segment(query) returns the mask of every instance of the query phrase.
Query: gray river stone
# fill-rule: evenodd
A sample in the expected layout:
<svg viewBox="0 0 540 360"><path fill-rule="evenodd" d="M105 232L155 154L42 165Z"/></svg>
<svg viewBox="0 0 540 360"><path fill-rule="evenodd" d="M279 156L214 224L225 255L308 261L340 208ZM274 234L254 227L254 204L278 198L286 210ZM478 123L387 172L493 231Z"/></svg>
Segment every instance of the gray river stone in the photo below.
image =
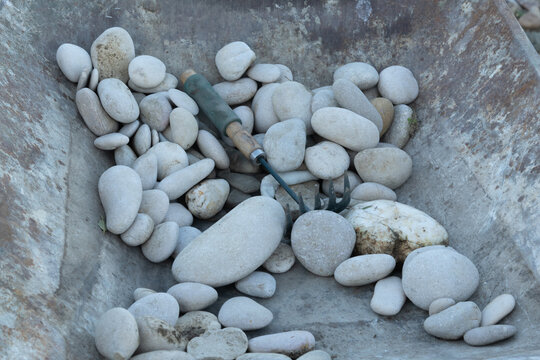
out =
<svg viewBox="0 0 540 360"><path fill-rule="evenodd" d="M110 133L117 132L119 125L115 120L111 118L103 108L97 94L93 91L87 88L84 88L76 92L76 103L78 111L87 127L97 136L101 136Z"/></svg>
<svg viewBox="0 0 540 360"><path fill-rule="evenodd" d="M179 231L176 248L175 249L173 255L175 257L184 249L198 236L202 233L199 229L191 226L180 226Z"/></svg>
<svg viewBox="0 0 540 360"><path fill-rule="evenodd" d="M157 292L153 290L146 288L136 288L133 293L133 297L135 301L136 301L148 295L154 294Z"/></svg>
<svg viewBox="0 0 540 360"><path fill-rule="evenodd" d="M151 217L146 214L138 213L135 220L128 230L120 236L123 242L130 246L137 246L141 245L149 239L154 229L154 222Z"/></svg>
<svg viewBox="0 0 540 360"><path fill-rule="evenodd" d="M296 360L332 360L332 357L327 353L321 350L313 350L303 355Z"/></svg>
<svg viewBox="0 0 540 360"><path fill-rule="evenodd" d="M174 222L165 222L156 226L151 236L141 247L142 252L145 257L152 262L157 263L164 261L172 255L176 246L179 226Z"/></svg>
<svg viewBox="0 0 540 360"><path fill-rule="evenodd" d="M152 189L155 185L157 180L157 174L158 170L157 163L157 158L155 154L145 154L136 159L132 165L133 170L135 170L139 175L141 179L143 190L148 190Z"/></svg>
<svg viewBox="0 0 540 360"><path fill-rule="evenodd" d="M156 185L156 188L165 192L168 196L170 200L175 200L182 196L191 188L209 175L214 168L214 161L211 159L204 159L177 171L172 173Z"/></svg>
<svg viewBox="0 0 540 360"><path fill-rule="evenodd" d="M219 310L218 319L224 327L235 327L245 331L248 330L256 330L268 326L273 319L272 312L252 299L242 296L234 297L226 301Z"/></svg>
<svg viewBox="0 0 540 360"><path fill-rule="evenodd" d="M136 153L140 156L146 153L151 146L152 142L151 129L147 124L142 124L138 129L134 137L133 142L133 146Z"/></svg>
<svg viewBox="0 0 540 360"><path fill-rule="evenodd" d="M296 169L301 165L304 160L306 141L306 132L305 123L300 119L289 119L275 124L270 127L264 136L263 147L269 163L276 171L281 172L291 171Z"/></svg>
<svg viewBox="0 0 540 360"><path fill-rule="evenodd" d="M56 58L58 65L64 75L72 82L77 82L84 71L91 71L92 67L92 64L90 56L86 50L76 45L68 43L64 43L57 49Z"/></svg>
<svg viewBox="0 0 540 360"><path fill-rule="evenodd" d="M328 141L323 141L312 147L308 147L305 151L305 163L310 173L320 179L333 179L343 175L348 168L350 163L350 159L348 154L343 147L335 143Z"/></svg>
<svg viewBox="0 0 540 360"><path fill-rule="evenodd" d="M262 352L279 353L284 354L293 358L297 358L315 347L315 339L312 333L305 331L290 331L286 332L278 333L255 337L249 340L249 352Z"/></svg>
<svg viewBox="0 0 540 360"><path fill-rule="evenodd" d="M144 88L136 86L130 79L128 82L128 86L134 91L139 92L145 94L154 94L159 93L166 97L168 90L177 88L178 83L178 79L173 75L169 73L166 73L165 78L160 84L155 87L149 88Z"/></svg>
<svg viewBox="0 0 540 360"><path fill-rule="evenodd" d="M197 139L199 129L197 121L191 112L183 108L180 107L173 109L169 116L169 126L163 133L167 139L168 139L172 142L179 144L184 150L191 148Z"/></svg>
<svg viewBox="0 0 540 360"><path fill-rule="evenodd" d="M272 275L265 272L255 271L243 279L236 282L235 287L237 290L247 295L256 297L265 298L269 298L273 296L276 290L276 280Z"/></svg>
<svg viewBox="0 0 540 360"><path fill-rule="evenodd" d="M429 307L428 312L430 316L438 313L446 309L451 306L455 305L456 304L455 300L454 300L450 298L440 298L436 300L435 300L431 303Z"/></svg>
<svg viewBox="0 0 540 360"><path fill-rule="evenodd" d="M197 145L199 149L204 156L213 160L214 160L216 169L226 169L230 166L230 161L228 156L225 150L221 144L216 137L209 132L205 130L199 130L197 141Z"/></svg>
<svg viewBox="0 0 540 360"><path fill-rule="evenodd" d="M109 78L117 78L126 83L129 77L128 70L129 63L135 56L135 52L133 40L125 29L118 27L113 27L104 31L91 45L91 57L94 67L98 69L100 81Z"/></svg>
<svg viewBox="0 0 540 360"><path fill-rule="evenodd" d="M466 302L460 302L434 315L429 316L424 322L424 328L427 333L438 338L449 340L455 340L461 338L465 333L471 329L476 328L480 325L481 317L481 312L477 305L473 302L468 301Z"/></svg>
<svg viewBox="0 0 540 360"><path fill-rule="evenodd" d="M153 129L160 132L165 130L169 124L169 118L172 108L167 98L160 93L156 93L147 96L141 101L140 106L141 121L149 125Z"/></svg>
<svg viewBox="0 0 540 360"><path fill-rule="evenodd" d="M130 138L135 134L139 127L141 123L138 119L133 122L129 123L122 126L118 132Z"/></svg>
<svg viewBox="0 0 540 360"><path fill-rule="evenodd" d="M130 312L122 308L113 308L104 313L98 320L94 329L95 343L99 353L108 359L128 360L132 354L136 351L139 345L139 332L136 320Z"/></svg>
<svg viewBox="0 0 540 360"><path fill-rule="evenodd" d="M389 99L394 105L403 104L408 104L414 101L418 95L419 91L418 84L412 72L408 69L402 66L390 66L381 71L378 85L378 89L382 97Z"/></svg>
<svg viewBox="0 0 540 360"><path fill-rule="evenodd" d="M137 158L137 156L130 146L126 144L115 149L114 152L114 157L116 165L122 165L131 167L133 165Z"/></svg>
<svg viewBox="0 0 540 360"><path fill-rule="evenodd" d="M115 78L108 78L99 82L97 90L101 103L105 111L115 120L121 123L130 123L136 120L140 115L139 107L129 88L121 81Z"/></svg>
<svg viewBox="0 0 540 360"><path fill-rule="evenodd" d="M177 89L169 89L168 94L169 98L177 107L186 109L193 115L197 115L199 112L199 108L197 104L189 95L184 92Z"/></svg>
<svg viewBox="0 0 540 360"><path fill-rule="evenodd" d="M215 287L231 284L245 277L255 270L267 260L277 247L282 237L285 226L285 214L280 204L269 197L257 196L244 201L195 239L177 256L173 264L172 271L177 281L181 282L190 281L203 283Z"/></svg>
<svg viewBox="0 0 540 360"><path fill-rule="evenodd" d="M277 81L278 83L282 83L288 81L293 81L293 76L292 72L289 67L286 66L282 64L275 64L280 70L280 76Z"/></svg>
<svg viewBox="0 0 540 360"><path fill-rule="evenodd" d="M484 326L472 329L468 331L464 334L464 340L468 345L477 346L482 346L491 344L500 341L507 339L513 336L517 333L516 327L512 325L491 325L487 326Z"/></svg>
<svg viewBox="0 0 540 360"><path fill-rule="evenodd" d="M160 319L174 326L179 316L180 311L178 303L174 297L166 293L160 292L145 296L134 302L128 309L128 310L135 318L149 316Z"/></svg>
<svg viewBox="0 0 540 360"><path fill-rule="evenodd" d="M152 153L157 157L158 169L157 179L161 180L179 170L186 168L188 165L188 158L186 152L180 145L170 142L160 142L150 148L147 152L148 154Z"/></svg>
<svg viewBox="0 0 540 360"><path fill-rule="evenodd" d="M412 173L412 158L404 151L397 148L375 148L361 151L354 157L354 165L358 173L364 182L373 182L381 184L393 189L395 189L405 183Z"/></svg>
<svg viewBox="0 0 540 360"><path fill-rule="evenodd" d="M175 202L170 202L167 212L163 221L171 221L176 222L179 227L184 227L189 226L193 224L193 216L182 204Z"/></svg>
<svg viewBox="0 0 540 360"><path fill-rule="evenodd" d="M275 65L271 64L255 64L249 68L247 72L247 76L256 81L264 83L271 83L277 81L280 77L281 73L280 68Z"/></svg>
<svg viewBox="0 0 540 360"><path fill-rule="evenodd" d="M156 225L161 223L164 219L168 211L169 205L169 200L167 194L160 190L156 189L152 189L143 191L142 199L141 204L139 209L139 213L144 213L150 216Z"/></svg>
<svg viewBox="0 0 540 360"><path fill-rule="evenodd" d="M405 294L403 291L401 279L395 276L391 276L380 280L376 283L373 296L370 303L370 307L375 313L386 316L393 316L399 313L406 300Z"/></svg>
<svg viewBox="0 0 540 360"><path fill-rule="evenodd" d="M247 194L257 192L260 187L260 181L256 177L244 174L237 173L226 171L220 171L217 175L221 178L225 179L229 183L231 187L235 188Z"/></svg>
<svg viewBox="0 0 540 360"><path fill-rule="evenodd" d="M253 97L257 91L257 83L253 80L249 78L242 78L235 81L230 81L223 82L213 85L213 88L218 94L226 103L230 105L234 105L241 104L253 98Z"/></svg>
<svg viewBox="0 0 540 360"><path fill-rule="evenodd" d="M363 201L382 200L387 200L396 201L397 197L396 193L391 189L383 185L372 182L367 182L360 184L352 190L351 194L351 198Z"/></svg>
<svg viewBox="0 0 540 360"><path fill-rule="evenodd" d="M117 133L108 133L110 134L103 135L99 137L94 140L94 144L98 149L105 150L113 150L121 146L125 145L129 142L129 138L123 134Z"/></svg>
<svg viewBox="0 0 540 360"><path fill-rule="evenodd" d="M383 140L387 143L392 144L399 148L403 148L407 143L414 132L417 120L413 117L413 110L409 106L402 104L394 106L394 115L392 123Z"/></svg>
<svg viewBox="0 0 540 360"><path fill-rule="evenodd" d="M191 282L184 282L173 286L167 290L167 293L173 296L178 302L182 312L187 312L201 310L206 308L214 303L218 298L218 294L216 290L208 285Z"/></svg>
<svg viewBox="0 0 540 360"><path fill-rule="evenodd" d="M334 96L333 91L330 87L329 89L324 89L314 94L312 98L311 109L312 113L314 113L318 110L322 108L329 107L337 107L339 106Z"/></svg>
<svg viewBox="0 0 540 360"><path fill-rule="evenodd" d="M98 183L98 187L99 195L105 211L106 223L107 230L115 234L121 234L129 228L136 218L142 199L142 185L139 175L132 169L126 166L118 165L106 170L101 176Z"/></svg>
<svg viewBox="0 0 540 360"><path fill-rule="evenodd" d="M140 354L131 358L131 360L196 360L191 355L183 351L175 350L158 350L154 351L143 353L145 354Z"/></svg>
<svg viewBox="0 0 540 360"><path fill-rule="evenodd" d="M360 62L353 62L341 66L336 69L333 75L334 81L341 79L345 79L350 81L360 89L362 90L366 90L376 86L379 80L379 75L376 69L371 65L366 63Z"/></svg>
<svg viewBox="0 0 540 360"><path fill-rule="evenodd" d="M247 132L251 134L253 132L254 122L254 116L253 112L250 107L244 105L234 108L233 110L235 113L239 118L241 120L242 126Z"/></svg>
<svg viewBox="0 0 540 360"><path fill-rule="evenodd" d="M482 317L481 326L485 326L497 324L497 323L511 312L512 312L516 304L515 299L511 294L503 294L498 296L494 299L486 306L482 312Z"/></svg>
<svg viewBox="0 0 540 360"><path fill-rule="evenodd" d="M272 100L273 91L281 85L274 83L263 86L258 90L253 99L251 105L254 115L254 128L256 132L261 133L265 132L273 125L279 122L279 118L274 111Z"/></svg>
<svg viewBox="0 0 540 360"><path fill-rule="evenodd" d="M246 43L240 41L236 41L227 44L216 53L215 60L216 66L221 76L228 81L233 81L239 79L256 59L256 55Z"/></svg>
<svg viewBox="0 0 540 360"><path fill-rule="evenodd" d="M273 92L272 97L272 101L274 112L281 121L294 118L298 118L305 122L306 128L306 132L309 136L313 131L311 125L311 106L312 94L302 84L292 81L288 81L280 84Z"/></svg>
<svg viewBox="0 0 540 360"><path fill-rule="evenodd" d="M335 280L342 285L347 286L363 286L377 281L386 277L394 270L396 263L395 259L391 256L386 254L371 254L369 255L364 255L356 256L346 260L337 267L334 273Z"/></svg>
<svg viewBox="0 0 540 360"><path fill-rule="evenodd" d="M130 80L137 86L143 88L150 88L158 86L165 78L166 72L166 66L161 60L153 56L147 55L138 55L128 64L128 72Z"/></svg>

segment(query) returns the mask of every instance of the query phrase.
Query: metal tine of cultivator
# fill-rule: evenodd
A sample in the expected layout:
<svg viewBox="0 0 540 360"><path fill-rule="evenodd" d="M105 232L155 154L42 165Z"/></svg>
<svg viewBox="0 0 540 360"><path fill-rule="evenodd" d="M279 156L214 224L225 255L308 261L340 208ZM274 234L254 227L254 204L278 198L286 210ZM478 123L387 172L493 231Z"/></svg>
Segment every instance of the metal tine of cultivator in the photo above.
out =
<svg viewBox="0 0 540 360"><path fill-rule="evenodd" d="M314 210L319 210L323 208L324 204L320 197L320 193L318 191L315 196L315 199Z"/></svg>
<svg viewBox="0 0 540 360"><path fill-rule="evenodd" d="M305 204L302 196L300 192L299 195L299 205L300 213L303 214L309 211L311 211Z"/></svg>
<svg viewBox="0 0 540 360"><path fill-rule="evenodd" d="M292 214L290 208L289 204L286 204L285 215L286 213L286 227L285 234L288 235L291 233L293 224Z"/></svg>
<svg viewBox="0 0 540 360"><path fill-rule="evenodd" d="M345 172L344 179L344 189L342 197L340 201L336 203L336 196L333 185L332 181L330 181L330 194L329 203L327 209L328 210L338 213L346 209L349 204L351 200L351 192L349 178Z"/></svg>

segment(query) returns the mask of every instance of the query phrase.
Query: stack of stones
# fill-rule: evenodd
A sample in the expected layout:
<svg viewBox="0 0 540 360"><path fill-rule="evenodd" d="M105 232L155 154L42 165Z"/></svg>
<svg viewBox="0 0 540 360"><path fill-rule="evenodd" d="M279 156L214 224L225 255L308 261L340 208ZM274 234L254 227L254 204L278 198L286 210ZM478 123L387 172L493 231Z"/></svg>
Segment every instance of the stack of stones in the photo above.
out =
<svg viewBox="0 0 540 360"><path fill-rule="evenodd" d="M76 103L82 118L95 137L96 148L113 152L116 165L103 172L97 185L105 213L106 229L116 235L128 246L138 246L149 261L157 263L173 258L172 272L178 284L163 292L140 288L134 291L135 302L127 309L112 308L99 319L94 330L97 350L108 359L303 359L330 359L330 354L315 349L315 337L308 331L298 330L250 338L244 332L265 328L273 319L273 312L253 299L273 297L277 282L273 274L286 273L297 260L316 276L332 276L343 286L359 287L375 283L371 309L382 316L397 316L407 299L430 314L423 326L429 334L444 339L463 338L470 345L484 345L510 337L517 331L511 325L495 325L514 308L515 300L509 293L498 296L481 312L476 304L467 301L479 284L479 273L471 261L448 246L448 233L437 221L419 210L398 202L394 190L407 181L412 171L412 158L403 150L418 123L409 105L418 95L418 85L410 69L394 65L379 71L364 62L349 63L334 70L334 84L311 90L293 79L292 71L284 64L256 63L256 54L245 42L230 42L216 53L216 67L224 81L214 85L215 91L232 107L246 129L263 145L268 161L292 188L309 202L316 194L329 195L331 180L338 195L343 194L346 175L352 187L352 203L341 215L323 209L302 214L273 179L244 157L203 118L195 101L177 88L178 80L160 59L149 55L136 56L133 42L126 30L116 27L107 30L92 43L90 54L74 44L62 44L57 51L58 66L70 81L77 83ZM204 311L219 298L215 288L233 284L241 295L225 301L217 315ZM284 238L286 223L285 207L289 207L295 221L289 237ZM403 269L401 278L392 274L397 267Z"/></svg>

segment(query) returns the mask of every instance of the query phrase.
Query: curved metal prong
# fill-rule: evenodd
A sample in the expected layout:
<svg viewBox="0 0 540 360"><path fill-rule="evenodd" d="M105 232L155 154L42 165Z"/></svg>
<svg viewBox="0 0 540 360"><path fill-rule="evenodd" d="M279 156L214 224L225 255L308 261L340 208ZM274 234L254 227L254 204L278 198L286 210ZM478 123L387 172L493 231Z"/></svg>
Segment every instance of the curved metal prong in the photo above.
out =
<svg viewBox="0 0 540 360"><path fill-rule="evenodd" d="M322 209L324 205L324 201L321 200L320 194L321 193L317 192L314 199L314 210L318 210Z"/></svg>
<svg viewBox="0 0 540 360"><path fill-rule="evenodd" d="M306 206L302 197L301 193L299 193L299 205L300 213L303 214L310 211L310 209Z"/></svg>

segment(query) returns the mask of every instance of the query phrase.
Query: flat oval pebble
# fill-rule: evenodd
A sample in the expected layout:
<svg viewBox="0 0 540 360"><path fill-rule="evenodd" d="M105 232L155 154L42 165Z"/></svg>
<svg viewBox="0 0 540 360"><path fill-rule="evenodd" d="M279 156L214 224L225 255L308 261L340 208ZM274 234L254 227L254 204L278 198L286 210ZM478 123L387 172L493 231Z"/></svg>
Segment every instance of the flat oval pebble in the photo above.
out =
<svg viewBox="0 0 540 360"><path fill-rule="evenodd" d="M229 158L223 147L216 138L209 132L205 130L199 130L197 140L197 144L202 154L208 158L212 159L215 163L215 167L219 169L224 169L228 168L230 163Z"/></svg>
<svg viewBox="0 0 540 360"><path fill-rule="evenodd" d="M250 193L257 192L260 187L260 181L256 177L244 174L237 173L226 171L221 171L217 173L219 177L225 179L230 185L230 186L235 188L245 193Z"/></svg>
<svg viewBox="0 0 540 360"><path fill-rule="evenodd" d="M191 213L180 203L174 202L170 203L166 214L163 221L171 221L176 222L179 227L184 227L192 225L193 221L193 217Z"/></svg>
<svg viewBox="0 0 540 360"><path fill-rule="evenodd" d="M274 112L281 121L293 118L298 118L304 121L306 126L306 133L310 134L313 132L310 121L312 116L311 109L311 103L312 95L302 84L292 81L288 81L280 84L273 92L272 97L272 101Z"/></svg>
<svg viewBox="0 0 540 360"><path fill-rule="evenodd" d="M132 165L133 170L135 170L139 175L141 179L143 190L148 190L152 189L155 185L157 180L157 174L158 170L157 165L157 157L153 154L146 154L136 159Z"/></svg>
<svg viewBox="0 0 540 360"><path fill-rule="evenodd" d="M238 360L291 360L291 358L285 355L280 354L262 353L247 353L245 354L240 356L235 359Z"/></svg>
<svg viewBox="0 0 540 360"><path fill-rule="evenodd" d="M390 66L381 71L378 85L378 89L382 97L389 99L394 105L403 104L408 104L414 101L418 95L419 91L418 84L412 72L408 69L402 66Z"/></svg>
<svg viewBox="0 0 540 360"><path fill-rule="evenodd" d="M216 66L220 74L225 80L232 81L239 79L255 60L256 56L255 54L246 43L240 41L236 41L228 44L223 47L216 53L215 60Z"/></svg>
<svg viewBox="0 0 540 360"><path fill-rule="evenodd" d="M174 327L164 320L150 316L137 317L137 322L139 330L140 340L139 352L147 352L161 350L185 350L188 341L184 338L181 335Z"/></svg>
<svg viewBox="0 0 540 360"><path fill-rule="evenodd" d="M316 111L313 115L311 120L311 124L315 133L327 139L337 143L351 150L358 151L375 147L379 141L379 131L375 124L363 117L349 110L335 107L327 107Z"/></svg>
<svg viewBox="0 0 540 360"><path fill-rule="evenodd" d="M387 200L396 201L397 197L396 193L391 189L383 185L372 182L367 182L360 184L352 190L351 194L351 198L363 201L382 200Z"/></svg>
<svg viewBox="0 0 540 360"><path fill-rule="evenodd" d="M178 84L178 79L173 75L169 73L166 73L165 78L160 84L155 87L147 88L140 87L135 84L130 80L128 82L128 86L134 91L139 92L145 94L152 94L161 93L162 96L168 95L167 92L172 89L176 88Z"/></svg>
<svg viewBox="0 0 540 360"><path fill-rule="evenodd" d="M286 332L278 333L267 335L259 336L249 340L249 352L259 352L280 353L291 357L292 358L297 358L315 347L315 339L312 333L305 331L290 331Z"/></svg>
<svg viewBox="0 0 540 360"><path fill-rule="evenodd" d="M137 156L134 151L133 151L129 145L124 145L119 147L114 150L114 157L116 165L122 165L131 167L133 165L137 158Z"/></svg>
<svg viewBox="0 0 540 360"><path fill-rule="evenodd" d="M169 141L167 139L163 137L162 133L158 133L155 129L152 129L151 132L151 145L153 146L160 142L165 142Z"/></svg>
<svg viewBox="0 0 540 360"><path fill-rule="evenodd" d="M165 192L168 196L170 200L175 200L182 196L191 188L209 175L214 168L214 161L211 159L203 159L187 167L172 173L156 185L156 188Z"/></svg>
<svg viewBox="0 0 540 360"><path fill-rule="evenodd" d="M370 307L375 313L386 316L392 316L398 314L406 301L406 297L402 287L401 278L394 276L392 276L387 278L377 281L375 287L373 296L370 303Z"/></svg>
<svg viewBox="0 0 540 360"><path fill-rule="evenodd" d="M216 330L221 329L221 325L215 315L209 312L203 311L191 311L181 316L177 321L175 327L183 336L189 340L193 338L201 335L208 330Z"/></svg>
<svg viewBox="0 0 540 360"><path fill-rule="evenodd" d="M479 282L479 274L477 268L470 260L453 249L448 247L437 246L430 249L425 247L416 250L409 254L404 264L402 274L403 288L408 298L417 306L427 311L432 302L437 299L446 297L454 299L457 302L467 300L474 292L478 286Z"/></svg>
<svg viewBox="0 0 540 360"><path fill-rule="evenodd" d="M172 271L176 280L180 282L190 281L203 283L215 287L231 284L249 275L266 261L278 246L282 237L285 226L285 214L280 204L269 197L258 196L250 198L233 209L217 222L195 239L177 256L173 264Z"/></svg>
<svg viewBox="0 0 540 360"><path fill-rule="evenodd" d="M354 163L357 172L364 182L373 182L381 184L390 188L395 189L405 183L412 173L412 159L407 153L400 149L396 148L375 148L361 151L355 156Z"/></svg>
<svg viewBox="0 0 540 360"><path fill-rule="evenodd" d="M119 78L124 84L129 80L128 68L129 64L135 56L135 52L133 40L125 29L118 27L113 27L104 31L91 45L91 57L94 67L98 69L100 81L109 78Z"/></svg>
<svg viewBox="0 0 540 360"><path fill-rule="evenodd" d="M150 216L156 225L161 223L165 217L167 213L169 206L169 200L167 195L163 191L156 189L152 189L143 191L142 199L139 211L139 213L144 213Z"/></svg>
<svg viewBox="0 0 540 360"><path fill-rule="evenodd" d="M247 132L251 134L253 130L254 124L254 115L252 110L247 106L243 105L244 106L239 106L233 109L236 115L240 118L242 125L242 126Z"/></svg>
<svg viewBox="0 0 540 360"><path fill-rule="evenodd" d="M277 82L282 83L288 81L293 81L293 76L292 72L289 67L286 66L282 64L275 64L280 70L280 76Z"/></svg>
<svg viewBox="0 0 540 360"><path fill-rule="evenodd" d="M241 296L232 298L226 301L219 310L218 319L224 327L234 327L245 331L248 330L255 330L260 329L269 325L273 318L272 312L248 297Z"/></svg>
<svg viewBox="0 0 540 360"><path fill-rule="evenodd" d="M345 176L349 177L348 178L349 184L349 189L355 189L362 181L358 175L351 171L346 171L343 175L335 179L327 180L322 181L322 190L325 195L330 196L330 182L331 180L334 189L334 193L338 196L342 196L345 188Z"/></svg>
<svg viewBox="0 0 540 360"><path fill-rule="evenodd" d="M344 79L339 79L334 82L332 87L335 99L343 107L373 122L378 127L378 132L382 132L383 124L382 118L377 110L357 86L354 85L351 81Z"/></svg>
<svg viewBox="0 0 540 360"><path fill-rule="evenodd" d="M182 108L188 111L193 115L197 115L199 112L199 108L197 104L189 95L184 92L177 89L169 89L168 92L169 99L179 108Z"/></svg>
<svg viewBox="0 0 540 360"><path fill-rule="evenodd" d="M281 73L280 68L275 65L271 64L256 64L249 68L247 72L247 76L256 81L264 83L271 83L277 81L280 77Z"/></svg>
<svg viewBox="0 0 540 360"><path fill-rule="evenodd" d="M198 184L188 191L185 198L188 209L195 217L202 219L209 219L218 213L224 206L230 191L230 187L227 181L222 179L209 179Z"/></svg>
<svg viewBox="0 0 540 360"><path fill-rule="evenodd" d="M138 213L132 225L120 236L123 242L130 246L137 246L141 245L149 239L154 229L154 222L151 217L146 214Z"/></svg>
<svg viewBox="0 0 540 360"><path fill-rule="evenodd" d="M331 211L323 210L314 210L301 215L294 223L291 233L291 243L293 251L296 257L305 268L316 275L323 276L329 276L333 275L336 268L352 254L356 240L356 235L353 227L345 218Z"/></svg>
<svg viewBox="0 0 540 360"><path fill-rule="evenodd" d="M76 92L76 103L78 111L89 130L97 136L101 136L110 133L116 132L120 126L115 120L111 118L103 108L97 94L93 91L87 88L84 88Z"/></svg>
<svg viewBox="0 0 540 360"><path fill-rule="evenodd" d="M236 328L225 328L227 329L213 330L209 330L200 336L194 338L188 343L187 352L197 359L208 359L213 358L227 360L232 360L245 353L248 347L248 340L244 332Z"/></svg>
<svg viewBox="0 0 540 360"><path fill-rule="evenodd" d="M249 100L254 96L257 91L257 83L253 80L249 78L243 78L238 80L229 82L223 82L213 85L213 88L224 101L229 105L234 105L243 103Z"/></svg>
<svg viewBox="0 0 540 360"><path fill-rule="evenodd" d="M399 148L403 148L408 142L415 130L415 125L417 120L414 118L413 111L409 106L402 104L394 106L394 114L393 121L384 138L384 142L392 144Z"/></svg>
<svg viewBox="0 0 540 360"><path fill-rule="evenodd" d="M99 82L97 90L101 103L105 111L115 120L121 123L129 123L135 121L139 116L139 106L128 87L120 80L113 78L108 78Z"/></svg>
<svg viewBox="0 0 540 360"><path fill-rule="evenodd" d="M213 304L218 298L218 294L216 290L208 285L190 282L184 282L186 283L177 284L168 289L167 292L177 300L180 306L181 312L187 312L201 310Z"/></svg>
<svg viewBox="0 0 540 360"><path fill-rule="evenodd" d="M77 82L79 79L83 71L91 71L92 68L92 64L90 56L86 50L74 44L64 43L57 49L56 58L58 65L63 74L72 82Z"/></svg>
<svg viewBox="0 0 540 360"><path fill-rule="evenodd" d="M313 350L303 355L296 360L332 360L331 356L327 353L321 350Z"/></svg>
<svg viewBox="0 0 540 360"><path fill-rule="evenodd" d="M122 126L118 132L130 138L135 134L141 124L139 120L135 120L134 122L129 123Z"/></svg>
<svg viewBox="0 0 540 360"><path fill-rule="evenodd" d="M125 145L129 142L129 138L123 134L117 133L108 133L110 134L103 135L99 137L94 140L94 144L98 149L105 150L113 150L123 145Z"/></svg>
<svg viewBox="0 0 540 360"><path fill-rule="evenodd" d="M233 188L230 192L226 202L225 206L229 208L233 208L241 203L251 197L251 195L242 192L238 190Z"/></svg>
<svg viewBox="0 0 540 360"><path fill-rule="evenodd" d="M275 278L271 275L265 272L256 271L244 278L236 282L235 287L237 290L247 295L256 297L265 298L269 298L273 296L276 290L276 282Z"/></svg>
<svg viewBox="0 0 540 360"><path fill-rule="evenodd" d="M135 57L129 64L128 69L129 77L132 82L139 87L146 88L151 88L157 86L165 79L166 71L166 66L161 60L155 57L147 55L141 55Z"/></svg>
<svg viewBox="0 0 540 360"><path fill-rule="evenodd" d="M510 294L503 294L498 296L494 299L486 306L482 312L481 326L487 326L496 324L511 312L512 312L515 306L515 298Z"/></svg>
<svg viewBox="0 0 540 360"><path fill-rule="evenodd" d="M143 353L145 354L140 354L131 358L131 360L196 360L192 356L187 353L183 351L175 350L158 350L154 351Z"/></svg>
<svg viewBox="0 0 540 360"><path fill-rule="evenodd" d="M138 129L134 137L133 142L133 146L136 153L140 156L146 153L152 144L151 131L150 127L146 124L142 124Z"/></svg>
<svg viewBox="0 0 540 360"><path fill-rule="evenodd" d="M178 232L178 225L174 222L165 222L156 226L151 236L141 247L142 252L145 257L152 262L157 263L164 261L172 255L177 244Z"/></svg>
<svg viewBox="0 0 540 360"><path fill-rule="evenodd" d="M339 106L334 96L332 89L325 89L318 92L313 95L312 99L311 108L313 114L318 110L322 108L329 107L337 107Z"/></svg>
<svg viewBox="0 0 540 360"><path fill-rule="evenodd" d="M117 165L108 169L101 175L98 184L99 195L105 211L106 223L107 230L114 234L121 234L129 228L136 218L142 198L142 186L141 181L137 173L127 166Z"/></svg>
<svg viewBox="0 0 540 360"><path fill-rule="evenodd" d="M333 75L334 81L341 79L345 79L352 82L355 85L362 90L369 89L376 86L379 80L379 75L377 71L374 67L369 64L361 62L353 62L341 66L336 69Z"/></svg>
<svg viewBox="0 0 540 360"><path fill-rule="evenodd" d="M456 304L455 300L454 300L450 298L440 298L436 300L435 300L430 304L428 312L430 316L438 313L446 309L451 306L455 305Z"/></svg>
<svg viewBox="0 0 540 360"><path fill-rule="evenodd" d="M329 141L323 141L312 147L308 147L305 151L305 163L309 171L315 176L320 179L333 179L343 175L348 168L349 167L350 159L344 148L337 144Z"/></svg>
<svg viewBox="0 0 540 360"><path fill-rule="evenodd" d="M157 93L146 96L140 103L140 109L141 121L157 131L164 131L169 124L169 118L172 108L167 98L160 93Z"/></svg>
<svg viewBox="0 0 540 360"><path fill-rule="evenodd" d="M276 171L281 172L291 171L296 169L301 165L304 160L306 140L306 132L305 123L300 119L290 119L274 124L269 128L264 137L263 147L269 163Z"/></svg>
<svg viewBox="0 0 540 360"><path fill-rule="evenodd" d="M90 76L88 87L89 88L93 91L96 91L98 85L99 79L99 73L98 69L94 68L91 73Z"/></svg>
<svg viewBox="0 0 540 360"><path fill-rule="evenodd" d="M135 318L149 316L157 318L167 322L169 324L174 326L179 316L180 311L178 303L174 297L166 293L159 292L157 293L148 295L134 302L128 309L128 310Z"/></svg>
<svg viewBox="0 0 540 360"><path fill-rule="evenodd" d="M284 243L280 243L277 248L268 259L264 262L263 267L268 271L272 273L285 273L291 269L295 262L295 257L292 249L290 245Z"/></svg>
<svg viewBox="0 0 540 360"><path fill-rule="evenodd" d="M381 136L385 134L390 127L393 121L394 117L394 107L391 101L385 98L379 97L370 100L373 106L374 106L381 116L383 122L383 126L381 132L380 131Z"/></svg>
<svg viewBox="0 0 540 360"><path fill-rule="evenodd" d="M262 86L258 91L253 98L251 106L254 114L254 125L255 131L262 133L266 132L271 126L279 122L279 119L274 110L272 99L273 94L276 88L277 88L281 85L273 83Z"/></svg>
<svg viewBox="0 0 540 360"><path fill-rule="evenodd" d="M513 336L517 333L516 327L511 325L490 325L475 328L468 331L464 334L464 340L468 345L477 346L482 346L487 345L507 339Z"/></svg>
<svg viewBox="0 0 540 360"><path fill-rule="evenodd" d="M396 263L395 259L391 256L386 254L372 254L368 255L364 255L356 256L346 260L337 267L334 273L335 280L342 285L347 286L361 286L369 284L384 278L390 274L394 270Z"/></svg>
<svg viewBox="0 0 540 360"><path fill-rule="evenodd" d="M164 134L170 141L178 144L185 150L191 148L197 139L199 129L197 121L190 111L183 108L176 108L169 114L169 127L165 129Z"/></svg>
<svg viewBox="0 0 540 360"><path fill-rule="evenodd" d="M160 142L149 149L146 153L152 153L157 157L158 167L158 180L163 179L169 175L188 166L188 160L186 152L180 145L170 142Z"/></svg>
<svg viewBox="0 0 540 360"><path fill-rule="evenodd" d="M98 352L106 358L111 359L125 360L129 359L139 346L139 333L136 320L130 312L122 308L117 307L109 310L99 317L94 329L95 342Z"/></svg>
<svg viewBox="0 0 540 360"><path fill-rule="evenodd" d="M481 312L477 305L473 302L468 301L466 302L460 302L434 315L429 316L424 322L424 328L427 333L438 338L449 340L455 340L461 338L469 329L477 328L480 324L481 316Z"/></svg>
<svg viewBox="0 0 540 360"><path fill-rule="evenodd" d="M175 249L173 255L175 257L184 249L191 243L191 241L201 234L200 230L194 227L190 226L180 226L179 231L176 248Z"/></svg>

